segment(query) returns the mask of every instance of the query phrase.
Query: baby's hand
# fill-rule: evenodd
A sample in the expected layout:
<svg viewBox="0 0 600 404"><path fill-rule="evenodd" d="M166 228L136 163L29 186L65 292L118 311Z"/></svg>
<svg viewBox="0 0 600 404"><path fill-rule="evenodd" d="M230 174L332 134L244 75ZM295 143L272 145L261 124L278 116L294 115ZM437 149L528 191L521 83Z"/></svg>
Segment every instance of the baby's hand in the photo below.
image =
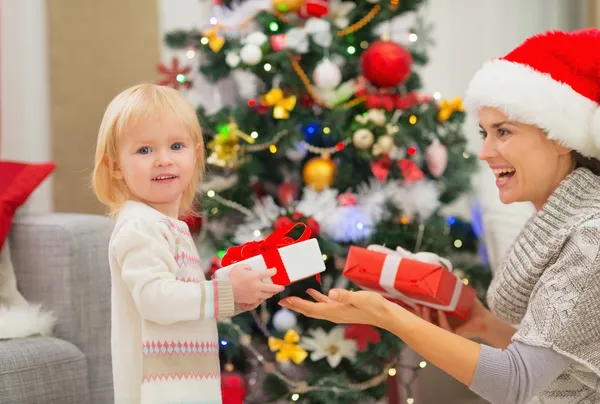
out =
<svg viewBox="0 0 600 404"><path fill-rule="evenodd" d="M251 266L239 264L233 267L228 275L232 284L234 298L234 302L241 304L247 304L251 305L260 304L263 300L267 299L284 290L284 286L268 283L264 283L263 280L271 277L276 274L276 269L270 269L258 271L252 271Z"/></svg>

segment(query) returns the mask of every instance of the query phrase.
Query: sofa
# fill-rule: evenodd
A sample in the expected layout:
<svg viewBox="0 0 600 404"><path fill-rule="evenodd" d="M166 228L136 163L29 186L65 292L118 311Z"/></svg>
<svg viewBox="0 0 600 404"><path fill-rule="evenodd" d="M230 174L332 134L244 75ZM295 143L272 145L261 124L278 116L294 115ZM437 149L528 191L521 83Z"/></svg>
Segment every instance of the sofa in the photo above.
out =
<svg viewBox="0 0 600 404"><path fill-rule="evenodd" d="M57 319L52 337L34 336L26 338L0 340L0 404L105 404L113 402L110 345L110 272L108 266L108 242L112 228L112 221L100 215L68 214L55 213L51 214L27 214L15 217L9 236L9 244L19 290L28 301L40 303L46 308L53 311Z"/></svg>

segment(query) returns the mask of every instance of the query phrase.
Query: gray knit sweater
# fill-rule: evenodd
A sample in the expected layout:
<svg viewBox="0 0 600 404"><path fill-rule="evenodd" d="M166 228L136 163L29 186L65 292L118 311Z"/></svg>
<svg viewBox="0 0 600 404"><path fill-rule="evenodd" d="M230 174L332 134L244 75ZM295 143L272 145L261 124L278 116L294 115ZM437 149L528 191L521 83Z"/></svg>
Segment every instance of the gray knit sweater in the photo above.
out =
<svg viewBox="0 0 600 404"><path fill-rule="evenodd" d="M489 289L488 300L492 311L504 320L521 326L512 340L531 345L550 348L574 360L577 364L570 367L539 395L540 399L544 404L587 403L600 403L600 177L595 176L587 169L577 168L562 182L543 207L527 224L515 242Z"/></svg>

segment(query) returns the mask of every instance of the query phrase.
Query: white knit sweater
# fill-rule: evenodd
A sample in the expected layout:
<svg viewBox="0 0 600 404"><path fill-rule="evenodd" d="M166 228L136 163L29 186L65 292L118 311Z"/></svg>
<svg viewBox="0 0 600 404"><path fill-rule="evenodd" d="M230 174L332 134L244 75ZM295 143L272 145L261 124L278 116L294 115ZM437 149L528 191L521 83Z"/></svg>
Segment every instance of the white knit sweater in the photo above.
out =
<svg viewBox="0 0 600 404"><path fill-rule="evenodd" d="M173 404L178 403L221 404L219 352L216 318L233 316L234 310L233 292L229 279L207 280L201 268L198 254L186 223L169 217L142 203L128 202L119 213L109 246L109 255L112 283L112 363L116 404Z"/></svg>

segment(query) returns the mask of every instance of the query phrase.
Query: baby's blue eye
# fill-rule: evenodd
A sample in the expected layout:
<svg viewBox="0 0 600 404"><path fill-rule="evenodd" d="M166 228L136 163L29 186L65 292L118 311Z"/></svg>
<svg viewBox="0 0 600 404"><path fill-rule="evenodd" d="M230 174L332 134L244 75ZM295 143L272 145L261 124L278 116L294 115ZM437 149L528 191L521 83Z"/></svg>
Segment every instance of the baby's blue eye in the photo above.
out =
<svg viewBox="0 0 600 404"><path fill-rule="evenodd" d="M148 147L143 147L138 150L138 153L143 154L148 154L150 152L150 148Z"/></svg>
<svg viewBox="0 0 600 404"><path fill-rule="evenodd" d="M171 146L172 150L179 150L183 148L183 145L180 143L175 143Z"/></svg>

